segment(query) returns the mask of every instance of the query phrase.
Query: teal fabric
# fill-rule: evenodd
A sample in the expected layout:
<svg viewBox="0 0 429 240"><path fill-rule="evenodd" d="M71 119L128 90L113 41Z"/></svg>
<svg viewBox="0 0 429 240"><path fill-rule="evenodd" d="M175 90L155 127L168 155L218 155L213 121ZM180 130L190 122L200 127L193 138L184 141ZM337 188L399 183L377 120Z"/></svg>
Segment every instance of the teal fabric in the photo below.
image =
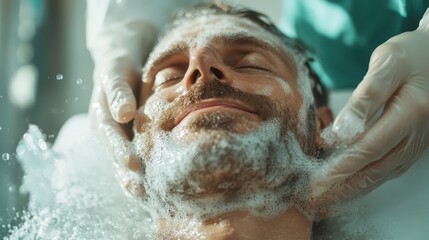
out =
<svg viewBox="0 0 429 240"><path fill-rule="evenodd" d="M367 71L371 54L376 47L390 38L400 33L416 29L419 21L429 6L429 0L321 0L283 0L283 8L280 28L287 34L293 37L297 37L313 50L323 70L321 74L322 81L331 89L340 89L355 88Z"/></svg>

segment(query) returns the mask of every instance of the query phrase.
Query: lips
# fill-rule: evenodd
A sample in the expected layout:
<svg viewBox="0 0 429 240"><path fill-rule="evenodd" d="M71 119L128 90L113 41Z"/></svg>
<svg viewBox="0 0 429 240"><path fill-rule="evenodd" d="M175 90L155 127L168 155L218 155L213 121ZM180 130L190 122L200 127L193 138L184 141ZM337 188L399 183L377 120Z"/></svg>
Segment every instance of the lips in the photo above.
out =
<svg viewBox="0 0 429 240"><path fill-rule="evenodd" d="M212 108L219 107L231 108L236 109L253 114L257 114L256 110L237 101L228 99L210 99L194 104L193 104L184 109L180 115L176 118L175 119L175 124L176 126L185 118L190 114L193 112L200 110Z"/></svg>

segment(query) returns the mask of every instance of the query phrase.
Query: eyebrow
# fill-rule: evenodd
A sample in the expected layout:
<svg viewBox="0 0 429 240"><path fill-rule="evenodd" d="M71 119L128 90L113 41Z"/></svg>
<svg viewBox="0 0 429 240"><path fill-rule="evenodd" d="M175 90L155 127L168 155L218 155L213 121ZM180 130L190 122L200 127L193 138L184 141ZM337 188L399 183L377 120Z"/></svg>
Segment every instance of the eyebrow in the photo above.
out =
<svg viewBox="0 0 429 240"><path fill-rule="evenodd" d="M277 56L286 66L291 72L295 71L294 68L293 59L289 56L290 55L285 49L268 42L260 39L246 32L242 31L241 32L229 33L225 33L217 34L212 37L214 44L218 43L222 44L226 46L233 45L251 45L262 49L270 52ZM175 55L179 55L188 51L194 46L190 46L186 41L179 41L169 46L164 50L161 51L156 58L152 61L148 62L147 66L144 67L143 71L146 72L144 75L146 77L150 76L152 72L156 67Z"/></svg>

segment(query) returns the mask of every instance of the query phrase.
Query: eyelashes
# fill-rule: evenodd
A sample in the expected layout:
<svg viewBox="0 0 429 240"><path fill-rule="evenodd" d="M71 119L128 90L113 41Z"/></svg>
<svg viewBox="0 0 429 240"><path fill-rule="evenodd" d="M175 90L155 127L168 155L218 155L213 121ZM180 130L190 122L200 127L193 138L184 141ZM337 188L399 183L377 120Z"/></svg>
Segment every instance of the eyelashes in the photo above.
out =
<svg viewBox="0 0 429 240"><path fill-rule="evenodd" d="M179 65L175 65L167 67L163 69L162 69L156 73L154 83L153 90L159 89L161 87L172 85L172 84L177 82L183 79L187 70L188 66L187 64L177 64Z"/></svg>
<svg viewBox="0 0 429 240"><path fill-rule="evenodd" d="M157 74L155 78L155 80L153 90L158 90L161 88L169 86L180 81L184 78L184 74L179 74L168 76L164 76Z"/></svg>
<svg viewBox="0 0 429 240"><path fill-rule="evenodd" d="M244 70L254 70L261 71L270 72L271 70L267 68L259 66L251 65L247 65L243 66L235 67L235 69Z"/></svg>

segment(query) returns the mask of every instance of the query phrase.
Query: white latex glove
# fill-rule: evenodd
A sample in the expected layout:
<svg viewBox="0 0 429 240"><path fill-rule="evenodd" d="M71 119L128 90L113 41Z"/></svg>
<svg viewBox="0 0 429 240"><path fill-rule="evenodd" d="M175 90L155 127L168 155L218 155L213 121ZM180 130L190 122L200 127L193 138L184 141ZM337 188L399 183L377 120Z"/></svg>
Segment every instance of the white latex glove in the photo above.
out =
<svg viewBox="0 0 429 240"><path fill-rule="evenodd" d="M156 39L157 31L166 24L173 11L180 7L185 7L197 1L195 0L184 0L180 1L164 0L153 1L149 0L87 0L87 45L95 64L94 77L94 86L89 111L92 125L97 129L102 138L106 139L110 149L115 156L118 175L124 187L132 186L133 177L140 169L139 159L135 155L130 141L132 137L131 122L135 116L137 108L136 93L139 88L142 66Z"/></svg>
<svg viewBox="0 0 429 240"><path fill-rule="evenodd" d="M107 142L116 160L117 173L122 185L136 195L135 190L130 189L133 184L132 174L129 170L136 172L140 170L140 165L137 156L135 156L130 140L132 139L131 128L132 121L136 113L137 105L135 94L141 77L140 71L143 57L147 54L151 44L154 40L155 34L153 27L143 22L134 21L126 24L119 24L104 30L106 34L114 34L115 38L105 38L116 42L108 42L111 46L111 50L107 51L104 56L95 62L94 79L94 86L89 111L91 122L101 135Z"/></svg>
<svg viewBox="0 0 429 240"><path fill-rule="evenodd" d="M320 208L343 201L368 192L390 179L401 175L418 159L429 145L429 9L428 9L417 30L397 35L378 47L372 54L368 72L334 122L332 130L339 139L345 139L355 134L360 135L341 152L335 156L325 174L313 180L313 206ZM373 124L367 123L383 105L384 110L380 117L375 120ZM363 132L359 134L360 121L365 128Z"/></svg>

